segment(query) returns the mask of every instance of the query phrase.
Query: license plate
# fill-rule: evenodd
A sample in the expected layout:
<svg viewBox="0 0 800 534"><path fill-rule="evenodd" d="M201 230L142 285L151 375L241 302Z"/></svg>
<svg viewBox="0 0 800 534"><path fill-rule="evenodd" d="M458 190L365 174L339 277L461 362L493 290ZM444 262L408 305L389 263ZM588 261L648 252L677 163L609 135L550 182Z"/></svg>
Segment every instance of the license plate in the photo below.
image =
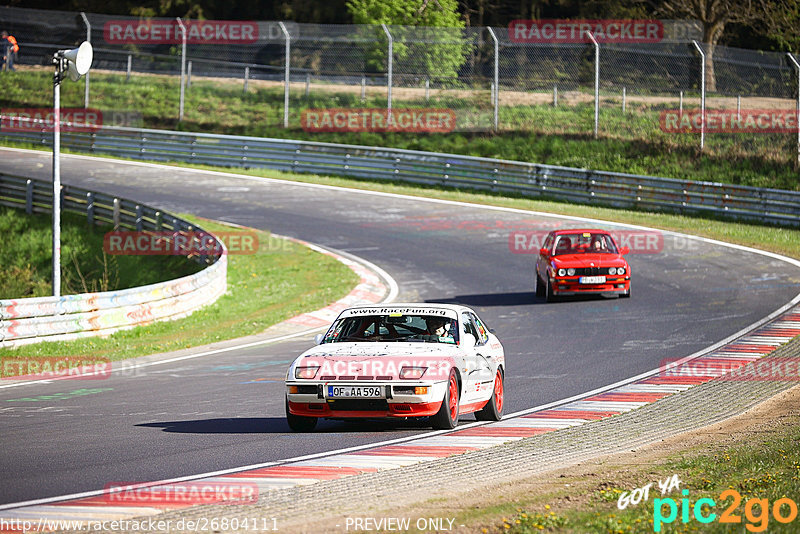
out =
<svg viewBox="0 0 800 534"><path fill-rule="evenodd" d="M579 283L584 284L601 284L606 282L606 276L584 276L579 278Z"/></svg>
<svg viewBox="0 0 800 534"><path fill-rule="evenodd" d="M383 388L379 386L332 386L328 385L328 398L383 398Z"/></svg>

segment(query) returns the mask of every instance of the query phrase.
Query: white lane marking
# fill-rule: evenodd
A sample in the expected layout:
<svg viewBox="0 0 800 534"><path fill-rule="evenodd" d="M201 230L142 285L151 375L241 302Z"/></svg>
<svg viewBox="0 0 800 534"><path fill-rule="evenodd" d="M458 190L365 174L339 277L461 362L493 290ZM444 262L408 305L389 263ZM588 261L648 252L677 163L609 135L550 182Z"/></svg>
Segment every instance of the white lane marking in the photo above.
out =
<svg viewBox="0 0 800 534"><path fill-rule="evenodd" d="M119 160L80 155L64 154L69 158L173 170L178 169L183 171L253 181L278 183L291 186L343 191L353 193L472 208L568 220L616 225L621 227L653 231L761 255L800 267L800 261L778 254L707 238L642 226L590 218L562 215L523 209L484 205L459 201L446 200L348 188L341 186L296 182L290 180L249 176L239 174L163 165L145 162ZM800 302L800 292L793 299L766 317L746 327L717 343L674 362L679 365L716 349L774 319ZM562 405L649 377L662 370L655 369L592 391L513 413L505 416L511 418ZM312 455L320 458L351 451L422 439L431 436L437 436L449 431L438 431L429 433ZM231 473L297 461L303 458L291 459L180 478L160 483L192 480L217 475ZM102 490L78 494L5 505L0 505L0 510L4 509L102 494ZM467 438L466 436L458 440L460 444L468 439L477 446L485 447L503 440L511 441L516 438ZM41 151L0 147L0 150L25 152L45 156ZM460 427L461 429L487 424L482 422ZM442 442L438 438L430 443ZM452 445L453 441L445 442Z"/></svg>
<svg viewBox="0 0 800 534"><path fill-rule="evenodd" d="M149 362L112 365L111 375L141 368L197 358L279 342L308 335L326 328L330 325L326 325L305 330L297 333L280 336L275 338L236 345L229 347L196 353L168 359ZM349 253L332 249L309 243L303 243L308 247L320 253L339 255L357 263L378 275L385 282L389 289L388 293L381 302L391 303L399 293L399 287L396 281L384 270L371 262ZM60 380L74 379L82 375L72 375L63 377L59 377L0 385L0 389L4 389L34 384L49 383ZM308 313L320 312L319 309Z"/></svg>

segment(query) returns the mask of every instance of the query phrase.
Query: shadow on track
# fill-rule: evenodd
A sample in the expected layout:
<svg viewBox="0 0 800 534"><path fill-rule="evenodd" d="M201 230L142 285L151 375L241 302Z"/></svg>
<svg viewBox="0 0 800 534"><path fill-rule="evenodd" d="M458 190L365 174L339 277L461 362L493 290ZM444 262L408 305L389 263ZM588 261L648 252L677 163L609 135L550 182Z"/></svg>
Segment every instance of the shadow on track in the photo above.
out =
<svg viewBox="0 0 800 534"><path fill-rule="evenodd" d="M460 304L472 307L514 306L516 306L544 304L544 300L536 297L535 292L528 292L495 293L462 295L458 295L451 298L439 299L429 299L425 301L429 303L450 304Z"/></svg>
<svg viewBox="0 0 800 534"><path fill-rule="evenodd" d="M171 433L214 434L295 434L289 428L285 418L281 417L243 417L241 418L217 418L197 420L171 421L144 423L134 426L158 429ZM415 420L351 420L347 421L337 420L321 420L313 433L323 433L393 432L423 429L430 430L429 422L425 419Z"/></svg>

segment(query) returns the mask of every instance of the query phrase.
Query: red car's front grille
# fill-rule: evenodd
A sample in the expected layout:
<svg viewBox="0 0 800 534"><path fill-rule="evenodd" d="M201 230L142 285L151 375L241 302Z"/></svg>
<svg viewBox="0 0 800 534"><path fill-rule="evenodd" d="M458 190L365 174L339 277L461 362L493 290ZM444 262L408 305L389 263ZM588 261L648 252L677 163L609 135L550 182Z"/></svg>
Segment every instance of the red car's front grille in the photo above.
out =
<svg viewBox="0 0 800 534"><path fill-rule="evenodd" d="M588 267L584 268L576 268L575 273L576 275L591 276L596 276L606 274L608 274L608 268L592 267Z"/></svg>

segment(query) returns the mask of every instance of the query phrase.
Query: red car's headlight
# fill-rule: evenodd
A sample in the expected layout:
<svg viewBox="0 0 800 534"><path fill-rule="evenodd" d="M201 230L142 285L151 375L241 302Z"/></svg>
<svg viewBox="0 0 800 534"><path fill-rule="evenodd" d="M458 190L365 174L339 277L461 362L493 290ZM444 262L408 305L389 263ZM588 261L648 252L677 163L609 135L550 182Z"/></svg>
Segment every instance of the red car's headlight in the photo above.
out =
<svg viewBox="0 0 800 534"><path fill-rule="evenodd" d="M295 378L300 379L313 379L316 375L320 367L318 366L309 366L305 367L295 367Z"/></svg>
<svg viewBox="0 0 800 534"><path fill-rule="evenodd" d="M427 367L402 367L399 374L399 379L417 379L421 378L427 369Z"/></svg>

